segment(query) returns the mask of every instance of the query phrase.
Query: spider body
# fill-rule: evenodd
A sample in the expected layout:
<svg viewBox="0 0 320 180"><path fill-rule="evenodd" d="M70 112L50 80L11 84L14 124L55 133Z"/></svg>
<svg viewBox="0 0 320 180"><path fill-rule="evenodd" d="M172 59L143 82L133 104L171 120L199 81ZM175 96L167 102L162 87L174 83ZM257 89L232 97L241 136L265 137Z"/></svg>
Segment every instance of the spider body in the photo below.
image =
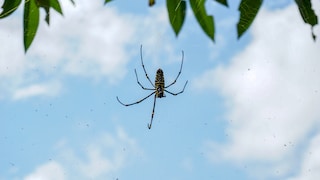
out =
<svg viewBox="0 0 320 180"><path fill-rule="evenodd" d="M180 69L178 74L176 78L173 82L166 86L165 87L165 83L163 71L162 69L157 69L154 85L151 81L147 73L143 63L142 52L142 44L140 50L142 68L143 68L145 75L148 80L152 86L154 88L146 88L142 85L138 79L138 76L135 68L135 73L137 82L141 88L145 90L149 90L153 91L152 93L140 100L136 102L128 104L125 104L120 101L118 97L117 98L118 102L123 105L125 106L129 106L140 103L141 102L153 95L154 95L154 100L153 107L152 111L150 124L148 124L148 128L151 129L153 119L154 115L156 100L156 98L160 98L165 97L165 92L175 96L184 92L184 90L188 82L187 80L183 88L180 92L176 93L173 93L167 90L166 89L176 83L177 80L181 73L182 68L183 64L183 59L184 55L182 50L182 59Z"/></svg>
<svg viewBox="0 0 320 180"><path fill-rule="evenodd" d="M155 84L155 88L156 90L155 95L158 99L159 98L165 97L164 91L165 87L164 84L165 86L164 75L162 69L158 69L156 73Z"/></svg>

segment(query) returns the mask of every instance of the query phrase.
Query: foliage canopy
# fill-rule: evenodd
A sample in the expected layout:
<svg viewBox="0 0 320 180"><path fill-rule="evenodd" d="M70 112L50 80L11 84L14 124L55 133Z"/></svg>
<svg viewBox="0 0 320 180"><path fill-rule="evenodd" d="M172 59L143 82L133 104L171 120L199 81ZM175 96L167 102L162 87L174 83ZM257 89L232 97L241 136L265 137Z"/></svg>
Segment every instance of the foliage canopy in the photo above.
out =
<svg viewBox="0 0 320 180"><path fill-rule="evenodd" d="M39 23L39 9L42 8L45 10L46 16L45 20L48 25L50 24L50 10L52 9L62 15L63 15L62 9L58 0L24 0L23 30L23 34L25 53L28 50L36 34ZM238 39L248 30L248 29L254 20L264 0L241 0L238 8L240 16L237 26ZM208 14L205 5L207 0L188 0L195 18L205 34L214 42L215 28L214 17ZM187 1L185 0L166 0L169 21L174 32L178 36L181 30L186 17ZM306 24L310 24L312 28L319 23L317 17L312 7L311 0L295 0L302 18ZM22 2L22 0L5 0L2 6L3 11L0 14L0 19L5 18L14 12ZM224 6L228 7L228 0L213 0ZM149 0L148 4L151 6L155 5L156 1L154 0ZM104 0L105 5L113 0ZM315 41L316 38L315 34L311 31L312 36ZM75 4L73 0L70 0L72 4Z"/></svg>

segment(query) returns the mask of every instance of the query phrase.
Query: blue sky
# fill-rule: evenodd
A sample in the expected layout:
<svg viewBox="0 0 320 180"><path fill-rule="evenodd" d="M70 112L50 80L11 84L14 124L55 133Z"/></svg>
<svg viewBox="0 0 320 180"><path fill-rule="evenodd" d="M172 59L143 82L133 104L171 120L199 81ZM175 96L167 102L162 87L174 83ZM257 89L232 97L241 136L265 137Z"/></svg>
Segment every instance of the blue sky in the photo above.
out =
<svg viewBox="0 0 320 180"><path fill-rule="evenodd" d="M170 28L164 2L158 0L153 8L147 8L147 1L141 0L129 5L122 1L114 1L103 7L103 1L78 0L75 7L68 1L61 2L64 14L63 18L53 11L50 27L42 20L37 35L28 53L24 54L22 43L22 7L11 16L0 21L0 39L1 43L0 66L0 179L120 179L166 179L170 180L203 179L265 179L312 180L320 178L320 111L320 80L319 42L313 42L309 26L303 23L297 8L292 1L266 1L251 28L241 39L237 40L235 27L238 17L238 1L226 8L212 1L207 3L208 12L214 15L216 22L216 43L211 42L201 30L189 9L185 24L177 39ZM153 97L133 106L125 107L117 102L116 95L125 103L137 101L151 93L141 89L136 82L134 71L136 67L140 81L148 88L149 83L145 77L140 62L140 47L142 43L144 62L149 76L153 81L157 69L162 67L167 82L172 82L179 71L182 49L184 53L184 65L177 83L169 89L173 92L179 92L188 79L188 84L183 94L157 99L152 130L146 128L151 116ZM319 1L314 1L316 13L320 15ZM315 26L314 33L320 36L319 26ZM43 10L40 18L45 19Z"/></svg>

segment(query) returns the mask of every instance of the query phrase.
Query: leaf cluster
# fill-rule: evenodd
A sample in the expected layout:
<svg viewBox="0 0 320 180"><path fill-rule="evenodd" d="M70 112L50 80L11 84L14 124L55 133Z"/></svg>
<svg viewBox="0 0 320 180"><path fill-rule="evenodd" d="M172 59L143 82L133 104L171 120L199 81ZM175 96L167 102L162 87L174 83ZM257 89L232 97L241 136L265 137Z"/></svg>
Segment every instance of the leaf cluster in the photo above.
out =
<svg viewBox="0 0 320 180"><path fill-rule="evenodd" d="M39 12L41 7L45 10L46 14L45 20L48 25L50 24L50 11L51 7L53 9L60 14L63 15L63 13L60 4L58 0L25 0L24 3L23 27L23 35L25 51L29 48L36 34L38 28L39 22ZM0 19L8 16L14 12L19 6L21 4L21 0L5 0L3 5L2 6L3 11L2 11L0 15ZM70 0L73 4L74 4L74 0Z"/></svg>
<svg viewBox="0 0 320 180"><path fill-rule="evenodd" d="M238 8L240 15L237 25L237 33L239 38L246 32L252 23L258 13L260 8L263 3L263 0L241 0ZM215 28L214 17L208 14L206 8L206 0L189 0L190 5L193 13L203 31L208 37L214 41ZM177 37L183 25L185 18L186 14L187 4L186 0L166 0L167 8L171 25ZM310 24L312 28L318 23L316 14L312 8L310 0L295 0L298 7L301 15L306 24ZM218 3L228 8L228 0L214 0ZM316 37L312 31L312 36L315 41Z"/></svg>
<svg viewBox="0 0 320 180"><path fill-rule="evenodd" d="M63 15L62 9L58 0L24 0L23 30L24 47L26 52L33 41L37 31L39 23L39 8L44 8L46 15L45 20L48 25L50 24L50 10L52 9L62 15ZM240 38L248 29L254 20L264 0L241 0L238 8L240 15L237 25L238 38ZM192 12L203 31L212 41L214 41L215 27L214 17L207 12L206 5L207 0L188 0L189 5L190 4ZM166 3L170 24L177 37L183 26L186 16L187 0L170 0L166 0ZM317 16L312 8L311 0L295 0L302 18L303 18L304 22L310 25L312 29L318 22ZM0 14L0 19L8 16L14 12L20 5L22 0L5 0L2 6L3 11ZM226 7L228 7L228 0L212 0ZM148 0L149 7L156 4L156 0ZM105 5L113 0L104 0ZM312 36L315 41L316 37L312 30ZM70 0L72 4L75 4L73 0Z"/></svg>

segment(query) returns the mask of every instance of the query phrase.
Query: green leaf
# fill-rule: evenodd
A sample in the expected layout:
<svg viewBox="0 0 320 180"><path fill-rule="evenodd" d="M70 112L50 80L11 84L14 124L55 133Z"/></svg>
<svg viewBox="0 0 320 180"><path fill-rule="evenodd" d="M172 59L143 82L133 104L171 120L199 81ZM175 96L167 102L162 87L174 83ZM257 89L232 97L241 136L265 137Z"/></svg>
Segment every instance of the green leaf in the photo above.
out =
<svg viewBox="0 0 320 180"><path fill-rule="evenodd" d="M207 15L205 7L205 0L190 0L190 4L194 14L198 22L202 28L205 33L214 41L214 21L213 16L211 16Z"/></svg>
<svg viewBox="0 0 320 180"><path fill-rule="evenodd" d="M184 22L186 11L186 2L183 0L167 0L166 3L169 16L170 23L175 33L177 37L178 35Z"/></svg>
<svg viewBox="0 0 320 180"><path fill-rule="evenodd" d="M249 27L252 23L255 17L261 6L263 1L261 0L242 0L239 7L240 15L240 19L237 25L238 37L239 39L243 34Z"/></svg>
<svg viewBox="0 0 320 180"><path fill-rule="evenodd" d="M113 1L111 0L105 0L104 4L108 4L106 3ZM74 0L72 0L72 1L73 1Z"/></svg>
<svg viewBox="0 0 320 180"><path fill-rule="evenodd" d="M312 29L313 29L314 26L318 24L318 20L316 15L313 9L312 9L310 0L295 0L296 4L297 4L301 15L305 23L307 23L311 25ZM312 30L312 36L315 41L316 37Z"/></svg>
<svg viewBox="0 0 320 180"><path fill-rule="evenodd" d="M27 0L25 1L24 14L24 43L25 51L27 51L31 44L36 34L39 22L39 8L36 3L35 0Z"/></svg>
<svg viewBox="0 0 320 180"><path fill-rule="evenodd" d="M60 4L58 0L50 0L50 7L51 7L55 10L62 15L63 15L63 14Z"/></svg>
<svg viewBox="0 0 320 180"><path fill-rule="evenodd" d="M227 0L214 0L221 4L227 7L228 7L228 5Z"/></svg>
<svg viewBox="0 0 320 180"><path fill-rule="evenodd" d="M21 0L5 0L3 5L2 6L3 11L1 12L0 17L1 18L3 18L9 15L15 11L17 9L21 2Z"/></svg>

